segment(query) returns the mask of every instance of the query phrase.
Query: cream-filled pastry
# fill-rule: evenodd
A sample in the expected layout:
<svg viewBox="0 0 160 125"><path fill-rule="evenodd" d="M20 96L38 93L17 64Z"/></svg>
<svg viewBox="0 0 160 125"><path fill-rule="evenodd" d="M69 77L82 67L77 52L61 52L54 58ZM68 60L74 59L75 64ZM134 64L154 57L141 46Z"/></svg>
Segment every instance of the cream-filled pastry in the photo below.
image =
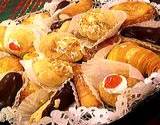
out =
<svg viewBox="0 0 160 125"><path fill-rule="evenodd" d="M117 99L117 96L123 92L129 87L133 87L136 83L138 83L139 80L138 80L134 78L126 77L122 75L116 74L109 74L111 75L107 75L104 79L99 85L98 90L99 88L99 93L101 98L105 103L114 107Z"/></svg>
<svg viewBox="0 0 160 125"><path fill-rule="evenodd" d="M80 35L91 40L92 42L96 42L98 40L103 38L104 37L108 38L109 37L113 36L117 31L120 27L123 22L124 22L126 18L126 14L122 11L116 11L100 9L91 9L85 13L81 14L79 19L77 20L78 26L78 31ZM115 16L118 15L119 17Z"/></svg>

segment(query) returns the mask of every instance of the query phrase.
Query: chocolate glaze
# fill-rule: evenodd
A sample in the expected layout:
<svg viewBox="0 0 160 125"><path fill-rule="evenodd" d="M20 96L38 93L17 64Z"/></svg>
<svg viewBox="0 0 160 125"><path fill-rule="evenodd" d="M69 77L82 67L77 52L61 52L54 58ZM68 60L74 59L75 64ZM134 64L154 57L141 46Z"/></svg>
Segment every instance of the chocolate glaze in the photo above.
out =
<svg viewBox="0 0 160 125"><path fill-rule="evenodd" d="M0 111L3 107L12 106L15 100L16 95L18 91L19 91L23 84L22 75L18 73L13 72L9 72L11 73L6 74L2 79L0 82Z"/></svg>
<svg viewBox="0 0 160 125"><path fill-rule="evenodd" d="M70 2L65 0L61 2L57 5L57 7L55 11L59 9L61 9L65 7L70 4Z"/></svg>
<svg viewBox="0 0 160 125"><path fill-rule="evenodd" d="M126 37L135 38L139 40L145 41L151 43L152 43L156 45L160 46L160 27L156 28L146 27L135 26L130 27L125 28L121 31L121 35Z"/></svg>
<svg viewBox="0 0 160 125"><path fill-rule="evenodd" d="M67 18L69 19L62 20L58 20L52 23L51 28L49 28L53 31L61 27L64 22L71 20L71 18Z"/></svg>
<svg viewBox="0 0 160 125"><path fill-rule="evenodd" d="M51 101L50 103L42 113L42 117L46 116L50 116L51 111L57 109L55 110L59 110L63 111L71 105L75 100L75 98L73 92L72 87L69 82L68 83L64 85L64 86L61 90L57 91L55 95L53 96ZM60 103L58 108L56 108L54 107L55 103L56 98L57 99L60 99Z"/></svg>

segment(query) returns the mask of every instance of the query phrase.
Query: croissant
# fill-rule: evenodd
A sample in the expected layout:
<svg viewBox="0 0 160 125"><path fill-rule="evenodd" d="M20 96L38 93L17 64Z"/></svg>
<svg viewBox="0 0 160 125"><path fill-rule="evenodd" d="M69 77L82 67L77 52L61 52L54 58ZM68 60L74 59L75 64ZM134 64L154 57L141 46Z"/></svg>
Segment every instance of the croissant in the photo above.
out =
<svg viewBox="0 0 160 125"><path fill-rule="evenodd" d="M74 66L74 70L73 68L75 74L74 79L75 86L77 91L80 103L81 106L90 107L98 107L102 106L102 104L92 93L90 89L84 81L84 80L81 73L80 74L81 70L80 72L80 66L76 66L78 65Z"/></svg>
<svg viewBox="0 0 160 125"><path fill-rule="evenodd" d="M135 67L144 75L149 75L153 72L158 71L160 68L160 59L158 55L150 50L139 46L138 44L131 42L125 41L125 42L114 47L110 52L107 57L107 59L112 60L128 63Z"/></svg>

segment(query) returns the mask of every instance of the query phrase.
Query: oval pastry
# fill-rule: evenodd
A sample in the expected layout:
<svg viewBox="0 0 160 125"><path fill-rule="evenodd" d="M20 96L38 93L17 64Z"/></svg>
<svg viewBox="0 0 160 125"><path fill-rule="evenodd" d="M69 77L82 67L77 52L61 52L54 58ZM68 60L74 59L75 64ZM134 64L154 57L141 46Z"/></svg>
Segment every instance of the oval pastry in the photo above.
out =
<svg viewBox="0 0 160 125"><path fill-rule="evenodd" d="M149 20L154 17L154 15L156 11L154 7L147 3L141 2L123 2L125 3L121 3L112 7L111 9L114 10L120 10L125 11L128 15L127 19L124 24L125 26L128 25L137 23Z"/></svg>
<svg viewBox="0 0 160 125"><path fill-rule="evenodd" d="M133 78L127 77L121 75L115 74L109 74L111 75L107 75L104 79L103 82L99 84L99 91L101 99L107 104L114 107L117 99L117 96L123 92L123 91L129 87L133 87L137 82L138 84L138 80Z"/></svg>
<svg viewBox="0 0 160 125"><path fill-rule="evenodd" d="M58 59L67 61L71 62L75 62L80 60L83 56L82 51L82 49L80 45L80 40L72 35L73 34L65 33L59 33L61 32L54 33L53 31L53 33L43 36L41 40L40 47L40 51L47 57L51 59Z"/></svg>
<svg viewBox="0 0 160 125"><path fill-rule="evenodd" d="M33 69L36 76L41 85L53 88L56 87L60 86L61 84L69 78L72 77L72 68L69 63L64 61L58 60L51 61L47 60L39 60L34 62L33 63Z"/></svg>

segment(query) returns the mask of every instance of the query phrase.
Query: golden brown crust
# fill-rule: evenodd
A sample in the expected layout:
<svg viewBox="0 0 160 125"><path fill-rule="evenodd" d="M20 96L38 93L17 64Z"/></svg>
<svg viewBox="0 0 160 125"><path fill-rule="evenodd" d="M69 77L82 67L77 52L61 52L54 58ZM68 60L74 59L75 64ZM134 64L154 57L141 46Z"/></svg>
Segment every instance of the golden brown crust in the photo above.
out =
<svg viewBox="0 0 160 125"><path fill-rule="evenodd" d="M73 69L74 71L74 82L78 95L78 96L80 103L81 106L90 107L98 107L102 106L101 102L98 100L97 99L92 93L90 89L85 82L82 76L81 71L81 66L79 65L75 65Z"/></svg>
<svg viewBox="0 0 160 125"><path fill-rule="evenodd" d="M20 61L20 59L13 56L5 56L7 57L0 58L0 73L4 73L10 71L23 71L23 68L19 61Z"/></svg>
<svg viewBox="0 0 160 125"><path fill-rule="evenodd" d="M138 23L149 20L154 17L154 16L156 12L155 8L149 4L148 3L140 2L126 2L119 4L112 7L111 9L116 10L120 10L125 11L128 15L128 17L124 24L124 26L126 26L132 24Z"/></svg>
<svg viewBox="0 0 160 125"><path fill-rule="evenodd" d="M158 55L150 50L139 46L137 43L131 42L130 43L129 39L123 39L123 43L116 46L112 49L107 58L108 59L123 62L130 64L135 67L144 75L149 75L153 72L158 71L160 68L160 59Z"/></svg>
<svg viewBox="0 0 160 125"><path fill-rule="evenodd" d="M100 83L99 86L98 90L99 89L100 96L103 101L107 104L111 106L115 107L115 104L117 100L117 96L120 94L113 94L109 93L104 89L103 84L104 83ZM132 87L138 83L140 81L134 78L128 78L130 77L126 78L127 80L127 85L128 87Z"/></svg>
<svg viewBox="0 0 160 125"><path fill-rule="evenodd" d="M61 13L71 15L69 16L74 16L80 13L86 12L87 10L91 9L91 8L93 5L93 1L91 0L80 0L79 2L74 4L70 5L64 9Z"/></svg>
<svg viewBox="0 0 160 125"><path fill-rule="evenodd" d="M4 49L3 45L5 34L7 27L5 26L0 26L0 50L3 50Z"/></svg>
<svg viewBox="0 0 160 125"><path fill-rule="evenodd" d="M52 60L48 60L42 59L44 60L39 60L34 62L33 65L33 69L35 73L38 80L39 82L40 80L41 85L52 88L54 88L58 87L64 82L68 79L72 77L72 68L70 64L70 63L60 60L56 60L50 61Z"/></svg>

